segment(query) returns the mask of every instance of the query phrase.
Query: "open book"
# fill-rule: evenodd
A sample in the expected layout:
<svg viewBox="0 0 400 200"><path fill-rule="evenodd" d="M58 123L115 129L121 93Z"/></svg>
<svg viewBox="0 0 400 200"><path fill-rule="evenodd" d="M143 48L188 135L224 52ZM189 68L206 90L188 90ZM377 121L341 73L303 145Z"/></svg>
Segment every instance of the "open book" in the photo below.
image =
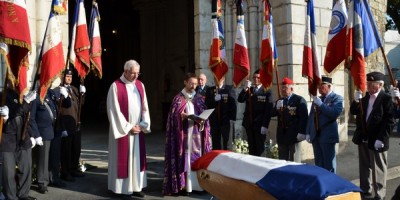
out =
<svg viewBox="0 0 400 200"><path fill-rule="evenodd" d="M188 118L193 120L194 121L198 122L203 121L208 119L211 114L214 110L215 109L207 109L205 110L199 115L198 116L193 114L188 116Z"/></svg>

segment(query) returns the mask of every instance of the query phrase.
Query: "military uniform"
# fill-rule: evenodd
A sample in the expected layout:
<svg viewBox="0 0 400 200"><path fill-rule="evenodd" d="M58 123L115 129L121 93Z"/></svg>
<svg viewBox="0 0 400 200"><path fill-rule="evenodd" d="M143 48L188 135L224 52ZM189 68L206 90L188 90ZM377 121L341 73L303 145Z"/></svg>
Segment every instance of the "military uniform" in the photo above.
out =
<svg viewBox="0 0 400 200"><path fill-rule="evenodd" d="M271 90L264 91L264 90L261 84L259 87L250 87L248 90L244 89L241 91L238 97L238 102L242 103L246 103L245 112L244 110L242 126L246 129L247 139L249 146L249 154L252 155L259 156L264 152L265 146L265 141L266 135L261 134L261 127L268 128L270 122L271 116L271 111L273 106L272 99L272 95Z"/></svg>
<svg viewBox="0 0 400 200"><path fill-rule="evenodd" d="M31 128L32 134L39 134L43 141L43 146L39 146L35 149L34 154L34 158L36 158L37 170L37 179L39 188L39 192L44 193L47 191L47 186L50 180L49 173L49 167L52 171L52 178L58 178L58 171L57 164L59 167L59 148L54 150L50 153L50 149L52 140L55 139L54 142L59 143L60 136L55 134L55 125L58 109L58 103L60 99L60 93L55 91L56 90L49 89L42 103L38 95L36 100L31 103L31 114L29 123ZM62 100L62 107L70 107L71 103L70 98ZM60 144L53 144L54 147Z"/></svg>
<svg viewBox="0 0 400 200"><path fill-rule="evenodd" d="M67 130L68 136L62 138L61 147L61 173L63 178L67 179L71 176L83 176L79 170L79 162L81 151L81 133L78 129L78 120L79 98L79 93L78 89L74 86L70 85L66 85L68 93L71 99L71 107L60 110L60 114L61 126L60 131Z"/></svg>
<svg viewBox="0 0 400 200"><path fill-rule="evenodd" d="M230 121L236 121L236 112L237 110L235 98L235 92L232 86L227 85L223 85L220 89L216 88L216 86L210 87L207 89L206 94L205 103L208 109L215 108L214 112L211 115L209 119L210 120L212 140L212 147L214 150L221 149L227 149L227 144L229 139L230 125ZM221 94L221 100L215 101L216 94ZM222 147L221 144L221 135L223 139Z"/></svg>
<svg viewBox="0 0 400 200"><path fill-rule="evenodd" d="M276 107L273 109L272 116L278 116L278 123L276 135L278 146L279 155L279 159L294 161L295 146L297 142L298 144L297 135L298 133L305 134L306 130L308 115L307 104L304 98L293 93L287 98L282 98L284 105L283 109L279 110L278 111Z"/></svg>

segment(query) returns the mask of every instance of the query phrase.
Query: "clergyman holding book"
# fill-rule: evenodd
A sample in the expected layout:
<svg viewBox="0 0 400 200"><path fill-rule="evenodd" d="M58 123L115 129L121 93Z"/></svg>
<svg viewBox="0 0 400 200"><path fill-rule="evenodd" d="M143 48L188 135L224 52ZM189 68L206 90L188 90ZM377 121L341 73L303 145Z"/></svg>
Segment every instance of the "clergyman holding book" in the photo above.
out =
<svg viewBox="0 0 400 200"><path fill-rule="evenodd" d="M198 83L196 75L192 73L185 74L184 85L186 86L174 97L168 115L166 131L165 156L165 163L163 189L163 195L181 195L186 196L193 190L200 191L204 190L199 185L197 181L196 173L191 170L191 164L200 157L211 150L211 142L209 120L193 120L192 116L199 116L206 108L202 95L196 94L195 89Z"/></svg>

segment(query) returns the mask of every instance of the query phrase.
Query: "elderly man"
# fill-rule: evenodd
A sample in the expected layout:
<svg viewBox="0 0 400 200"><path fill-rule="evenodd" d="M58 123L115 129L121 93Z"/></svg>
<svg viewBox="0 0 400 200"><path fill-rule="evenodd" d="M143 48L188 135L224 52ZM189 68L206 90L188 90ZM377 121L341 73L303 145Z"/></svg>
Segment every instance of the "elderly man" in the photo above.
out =
<svg viewBox="0 0 400 200"><path fill-rule="evenodd" d="M264 152L265 146L265 139L268 131L268 127L270 122L271 117L271 113L273 105L272 98L272 94L271 90L265 91L260 81L260 74L258 69L253 74L253 83L247 79L246 83L246 87L239 93L238 98L238 103L246 103L245 110L243 114L243 119L242 126L246 129L247 139L249 146L249 154L252 155L259 156Z"/></svg>
<svg viewBox="0 0 400 200"><path fill-rule="evenodd" d="M200 191L202 190L197 182L196 173L191 171L191 164L204 154L211 151L211 144L210 129L208 120L204 121L197 121L188 117L191 115L199 115L206 109L202 95L196 94L195 90L197 83L197 79L194 73L189 73L185 75L184 83L185 87L175 96L172 102L169 112L166 133L164 178L163 187L163 195L186 195L194 190Z"/></svg>
<svg viewBox="0 0 400 200"><path fill-rule="evenodd" d="M282 81L282 85L281 90L282 94L282 98L277 101L275 108L272 112L272 116L278 116L278 123L276 135L277 139L278 147L278 153L279 159L290 161L302 162L299 158L295 160L294 155L296 151L296 146L298 142L303 141L306 137L305 135L308 115L307 104L304 98L300 96L293 93L293 81L285 76Z"/></svg>
<svg viewBox="0 0 400 200"><path fill-rule="evenodd" d="M314 152L315 164L331 172L336 173L336 155L335 146L339 141L338 126L337 119L343 111L343 97L337 94L332 91L332 78L323 76L321 85L319 87L319 92L322 96L313 96L313 102L310 113L308 118L306 135L307 141L311 142L313 147Z"/></svg>
<svg viewBox="0 0 400 200"><path fill-rule="evenodd" d="M354 100L350 107L350 113L356 115L356 120L357 126L354 135L353 142L358 145L359 163L360 188L364 191L364 199L385 199L386 194L387 160L387 152L389 148L389 139L394 123L394 116L393 118L394 107L391 96L382 89L384 85L384 75L379 72L372 72L367 74L367 93L363 98L361 92L356 90L354 94ZM397 95L393 95L398 97L398 90L395 92L392 88L391 92L392 94L397 93Z"/></svg>
<svg viewBox="0 0 400 200"><path fill-rule="evenodd" d="M124 66L124 71L120 78L115 81L110 87L107 98L107 112L110 125L109 134L108 189L123 197L132 195L138 197L144 197L145 195L141 189L147 186L146 167L146 159L144 137L144 133L150 133L150 117L145 88L142 82L138 80L140 65L134 60L128 60Z"/></svg>
<svg viewBox="0 0 400 200"><path fill-rule="evenodd" d="M203 98L205 98L207 88L209 87L206 85L207 79L206 75L203 73L201 73L198 78L199 85L197 86L195 90L198 94L202 95Z"/></svg>

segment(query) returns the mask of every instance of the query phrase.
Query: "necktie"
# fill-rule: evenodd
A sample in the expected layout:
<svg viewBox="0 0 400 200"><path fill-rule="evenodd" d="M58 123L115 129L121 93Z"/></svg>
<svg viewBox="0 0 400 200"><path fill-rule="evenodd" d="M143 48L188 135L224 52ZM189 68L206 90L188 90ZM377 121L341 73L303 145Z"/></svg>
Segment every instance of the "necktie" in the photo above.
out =
<svg viewBox="0 0 400 200"><path fill-rule="evenodd" d="M288 99L286 98L284 98L283 103L284 107L286 107L288 102Z"/></svg>
<svg viewBox="0 0 400 200"><path fill-rule="evenodd" d="M321 100L324 104L324 101L326 97L322 96L321 99Z"/></svg>

